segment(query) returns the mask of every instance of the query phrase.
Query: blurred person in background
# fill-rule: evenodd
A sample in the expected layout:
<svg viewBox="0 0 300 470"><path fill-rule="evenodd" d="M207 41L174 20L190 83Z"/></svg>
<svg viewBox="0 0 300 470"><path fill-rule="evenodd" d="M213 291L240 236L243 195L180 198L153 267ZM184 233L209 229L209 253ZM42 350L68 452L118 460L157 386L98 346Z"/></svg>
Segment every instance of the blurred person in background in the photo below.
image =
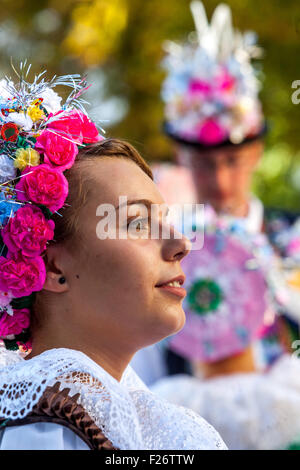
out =
<svg viewBox="0 0 300 470"><path fill-rule="evenodd" d="M221 3L215 10L209 25L203 3L194 0L190 5L197 31L190 34L188 43L180 44L168 41L165 45L167 53L163 63L168 73L162 88L162 97L165 104L164 132L173 140L176 165L165 164L153 166L154 177L167 203L203 203L208 208L207 213L219 219L219 224L235 230L236 224L251 234L267 233L271 243L280 230L286 229L294 220L293 214L265 209L262 202L250 192L253 174L262 157L264 149L263 139L267 128L259 97L260 83L257 72L251 61L261 55L261 50L256 44L256 37L254 32L241 33L233 29L230 7ZM272 362L285 350L291 350L292 340L298 337L298 317L282 315L285 308L281 308L281 316L269 322L263 342L266 362ZM192 372L188 364L173 352L167 350L164 360L169 373Z"/></svg>
<svg viewBox="0 0 300 470"><path fill-rule="evenodd" d="M220 432L229 448L234 450L299 449L300 427L300 360L289 354L282 354L273 365L266 367L257 360L257 345L264 329L264 319L275 306L276 292L270 297L267 263L272 264L273 256L265 242L265 237L258 235L250 239L246 231L232 233L210 229L206 233L205 244L202 250L194 251L190 257L183 261L183 268L187 274L186 284L187 296L183 305L186 315L186 323L183 330L170 339L168 348L189 362L194 376L183 374L179 374L163 378L151 387L152 391L162 398L192 409L203 416Z"/></svg>

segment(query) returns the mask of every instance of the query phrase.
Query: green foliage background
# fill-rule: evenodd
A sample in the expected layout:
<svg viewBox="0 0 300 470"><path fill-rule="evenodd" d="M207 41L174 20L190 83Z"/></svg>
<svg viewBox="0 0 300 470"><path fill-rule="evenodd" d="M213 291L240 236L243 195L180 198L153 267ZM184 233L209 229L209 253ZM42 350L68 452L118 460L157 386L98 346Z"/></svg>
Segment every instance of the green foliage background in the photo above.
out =
<svg viewBox="0 0 300 470"><path fill-rule="evenodd" d="M159 64L163 56L162 43L165 39L183 40L194 27L187 0L14 0L1 0L0 19L0 62L2 74L11 74L10 56L15 64L26 57L33 65L34 73L45 67L50 73L82 73L96 70L100 65L106 76L105 94L126 99L129 110L122 120L108 129L108 135L125 138L135 145L147 160L172 160L172 144L161 134L161 124L163 117L163 106L160 100L160 87L165 74ZM300 106L292 103L292 82L300 78L300 0L227 0L232 9L234 25L241 30L255 30L265 54L262 62L264 77L261 96L265 113L270 125L270 131L266 139L266 152L254 180L254 191L269 205L296 210L300 210L300 137L299 126ZM204 0L209 18L219 1L215 0Z"/></svg>

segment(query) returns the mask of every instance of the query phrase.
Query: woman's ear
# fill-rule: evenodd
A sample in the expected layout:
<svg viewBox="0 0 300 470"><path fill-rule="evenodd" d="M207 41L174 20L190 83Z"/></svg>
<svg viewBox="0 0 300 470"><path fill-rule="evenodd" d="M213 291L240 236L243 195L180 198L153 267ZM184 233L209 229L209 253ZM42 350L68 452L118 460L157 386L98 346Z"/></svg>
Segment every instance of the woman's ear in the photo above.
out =
<svg viewBox="0 0 300 470"><path fill-rule="evenodd" d="M45 263L46 269L46 279L43 288L45 290L58 293L63 293L69 290L68 280L63 268L63 264L62 260L61 251L58 247L51 245L47 249L45 254L43 258Z"/></svg>

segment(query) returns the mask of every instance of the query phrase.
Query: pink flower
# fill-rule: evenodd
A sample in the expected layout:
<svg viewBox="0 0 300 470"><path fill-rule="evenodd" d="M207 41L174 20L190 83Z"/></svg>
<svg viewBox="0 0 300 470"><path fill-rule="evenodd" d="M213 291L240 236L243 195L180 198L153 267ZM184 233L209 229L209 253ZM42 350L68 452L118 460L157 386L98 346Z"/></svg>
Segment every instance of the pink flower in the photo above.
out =
<svg viewBox="0 0 300 470"><path fill-rule="evenodd" d="M288 255L291 256L295 255L295 254L299 253L300 249L300 239L296 238L294 239L293 239L288 243L287 250L286 250Z"/></svg>
<svg viewBox="0 0 300 470"><path fill-rule="evenodd" d="M11 291L14 297L17 298L29 295L33 292L41 290L44 284L46 277L46 271L44 262L42 257L38 256L34 258L23 258L20 254L14 255L9 253L7 258L0 256L0 290L5 291Z"/></svg>
<svg viewBox="0 0 300 470"><path fill-rule="evenodd" d="M29 200L38 204L42 204L49 208L50 211L54 212L62 207L68 194L68 182L62 172L55 169L46 164L43 164L33 168L28 168L23 171L20 179L15 188L17 192L18 200L25 201Z"/></svg>
<svg viewBox="0 0 300 470"><path fill-rule="evenodd" d="M78 148L76 144L72 141L72 136L68 134L62 134L58 135L50 130L44 130L41 135L37 139L35 149L44 154L44 161L54 168L58 168L62 171L69 168L74 164L75 158L78 153Z"/></svg>
<svg viewBox="0 0 300 470"><path fill-rule="evenodd" d="M227 136L227 132L216 120L212 119L207 119L200 127L198 134L198 140L207 145L213 145L218 144L226 140Z"/></svg>
<svg viewBox="0 0 300 470"><path fill-rule="evenodd" d="M82 122L78 115L79 111L78 112L74 111L68 112L60 111L54 115L50 115L50 121L47 125L47 129L52 129L62 136L67 136L74 141L74 143L80 144L83 142L82 127Z"/></svg>
<svg viewBox="0 0 300 470"><path fill-rule="evenodd" d="M235 86L236 80L226 69L223 69L219 75L216 79L216 87L223 92L230 92L233 88Z"/></svg>
<svg viewBox="0 0 300 470"><path fill-rule="evenodd" d="M89 144L98 142L104 139L103 138L99 133L94 123L83 113L81 113L82 125L83 144L84 143Z"/></svg>
<svg viewBox="0 0 300 470"><path fill-rule="evenodd" d="M25 309L14 309L14 314L12 315L5 313L1 316L0 321L0 336L5 338L6 336L13 335L17 335L21 333L25 329L29 327L30 321L30 313L29 309L23 308Z"/></svg>
<svg viewBox="0 0 300 470"><path fill-rule="evenodd" d="M54 235L54 229L55 225L53 221L46 219L41 209L35 206L25 205L16 211L14 217L10 219L8 223L4 228L2 232L3 240L10 252L15 253L20 250L23 256L34 257L39 255L45 250L47 241L52 239Z"/></svg>
<svg viewBox="0 0 300 470"><path fill-rule="evenodd" d="M188 92L193 95L196 94L201 94L205 96L209 95L212 91L212 87L210 83L206 81L197 79L192 79L189 83L189 85Z"/></svg>
<svg viewBox="0 0 300 470"><path fill-rule="evenodd" d="M47 126L48 129L53 129L62 135L69 134L74 141L80 143L94 143L103 140L103 137L99 135L98 131L95 125L85 114L78 110L73 110L67 113L60 112L55 115L58 119L50 122Z"/></svg>
<svg viewBox="0 0 300 470"><path fill-rule="evenodd" d="M17 344L19 348L19 351L23 354L27 355L32 349L32 341L30 338L27 342L23 343L24 342L18 342L17 340Z"/></svg>

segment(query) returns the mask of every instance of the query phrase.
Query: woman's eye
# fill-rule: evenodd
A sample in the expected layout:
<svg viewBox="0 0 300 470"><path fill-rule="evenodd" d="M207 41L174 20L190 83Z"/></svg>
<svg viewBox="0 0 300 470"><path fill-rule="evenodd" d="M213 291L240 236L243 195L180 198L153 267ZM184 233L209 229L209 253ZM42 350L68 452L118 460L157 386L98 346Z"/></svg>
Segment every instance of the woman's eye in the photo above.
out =
<svg viewBox="0 0 300 470"><path fill-rule="evenodd" d="M127 226L128 230L133 229L136 231L140 231L144 229L148 229L149 225L149 223L148 218L142 218L144 219L139 218L141 219L136 219L130 222L129 223Z"/></svg>

